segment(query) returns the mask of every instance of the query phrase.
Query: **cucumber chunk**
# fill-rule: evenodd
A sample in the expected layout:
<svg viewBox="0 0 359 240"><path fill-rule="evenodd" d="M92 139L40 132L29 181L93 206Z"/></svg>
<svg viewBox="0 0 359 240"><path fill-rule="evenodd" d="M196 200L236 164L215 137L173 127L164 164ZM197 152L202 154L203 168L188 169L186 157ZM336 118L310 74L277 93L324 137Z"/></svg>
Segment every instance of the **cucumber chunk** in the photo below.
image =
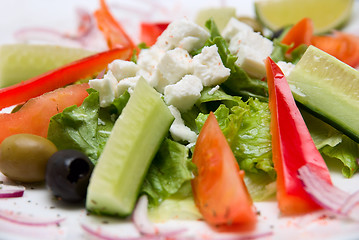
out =
<svg viewBox="0 0 359 240"><path fill-rule="evenodd" d="M122 113L115 123L109 138L94 170L91 177L87 193L86 206L89 211L99 214L114 215L123 217L132 213L141 186L149 166L157 151L161 143L167 134L174 117L162 99L159 93L154 90L142 77L138 82L127 104Z"/></svg>
<svg viewBox="0 0 359 240"><path fill-rule="evenodd" d="M84 49L50 45L40 45L18 44L8 44L0 46L0 87L6 87L26 80L71 62L93 54L93 52Z"/></svg>
<svg viewBox="0 0 359 240"><path fill-rule="evenodd" d="M288 80L295 100L313 113L321 119L344 133L357 142L359 142L359 72L355 69L337 59L314 46L310 46L295 67L288 76Z"/></svg>

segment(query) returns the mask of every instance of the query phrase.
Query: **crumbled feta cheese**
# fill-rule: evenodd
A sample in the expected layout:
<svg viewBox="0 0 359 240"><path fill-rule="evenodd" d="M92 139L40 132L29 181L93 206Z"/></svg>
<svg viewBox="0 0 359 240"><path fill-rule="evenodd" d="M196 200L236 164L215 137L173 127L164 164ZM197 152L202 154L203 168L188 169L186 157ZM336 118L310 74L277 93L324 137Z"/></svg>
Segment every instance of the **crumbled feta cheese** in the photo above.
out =
<svg viewBox="0 0 359 240"><path fill-rule="evenodd" d="M230 52L238 57L236 63L247 72L250 76L258 78L262 78L266 75L264 61L273 51L273 43L268 39L255 32L244 29L236 34L230 39L229 48Z"/></svg>
<svg viewBox="0 0 359 240"><path fill-rule="evenodd" d="M89 81L89 86L99 92L100 104L101 107L106 107L110 105L113 101L115 98L115 92L117 83L118 83L111 71L109 71L105 74L103 79L94 79Z"/></svg>
<svg viewBox="0 0 359 240"><path fill-rule="evenodd" d="M157 41L154 46L155 46L166 51L179 47L184 49L190 52L190 51L198 49L203 46L203 45L208 38L210 34L204 29L198 25L187 19L181 19L171 22L163 33L158 37Z"/></svg>
<svg viewBox="0 0 359 240"><path fill-rule="evenodd" d="M289 76L290 72L292 71L295 66L294 64L289 62L280 61L276 64L279 66L283 73L286 77Z"/></svg>
<svg viewBox="0 0 359 240"><path fill-rule="evenodd" d="M151 48L147 49L142 49L140 53L139 54L137 61L137 65L143 70L149 73L150 75L154 73L155 70L157 65L161 59L164 54L165 54L165 50L163 50L157 47L153 46Z"/></svg>
<svg viewBox="0 0 359 240"><path fill-rule="evenodd" d="M220 86L219 88L219 85L217 85L214 87L209 91L208 92L209 95L213 95L218 89L219 91Z"/></svg>
<svg viewBox="0 0 359 240"><path fill-rule="evenodd" d="M231 18L224 29L223 28L222 34L223 38L224 38L228 41L236 35L237 33L242 32L253 32L253 28L247 24L242 22L235 18Z"/></svg>
<svg viewBox="0 0 359 240"><path fill-rule="evenodd" d="M185 111L190 109L201 96L201 92L203 88L201 80L197 77L193 75L185 75L180 81L175 84L169 85L165 87L164 92L164 100L168 105L172 105L179 109L181 112L185 112Z"/></svg>
<svg viewBox="0 0 359 240"><path fill-rule="evenodd" d="M136 73L139 71L140 67L136 64L134 62L122 60L118 59L119 60L115 60L108 65L109 70L111 70L113 74L118 81L125 78L132 77L136 76Z"/></svg>
<svg viewBox="0 0 359 240"><path fill-rule="evenodd" d="M121 96L124 92L129 91L127 92L132 93L138 81L141 77L142 76L137 76L133 77L125 78L121 80L117 83L116 90L116 95L114 96L118 97Z"/></svg>
<svg viewBox="0 0 359 240"><path fill-rule="evenodd" d="M175 49L167 51L164 55L160 61L157 66L156 73L153 77L158 79L151 81L155 84L155 86L158 91L163 93L164 89L167 85L173 84L177 82L184 76L193 72L191 64L192 60L189 54L186 50L179 48L175 48Z"/></svg>
<svg viewBox="0 0 359 240"><path fill-rule="evenodd" d="M140 69L136 74L136 76L141 77L142 77L153 87L156 85L152 83L151 80L151 74L148 72L142 69Z"/></svg>
<svg viewBox="0 0 359 240"><path fill-rule="evenodd" d="M197 138L197 134L184 124L184 122L178 109L175 107L171 105L169 108L171 112L175 119L170 128L170 133L172 137L175 141L186 141L190 143L195 143Z"/></svg>
<svg viewBox="0 0 359 240"><path fill-rule="evenodd" d="M193 57L193 63L194 75L201 79L203 86L213 86L218 85L225 81L229 77L230 73L230 69L226 68L223 64L219 54L218 53L218 49L216 45L211 45L213 46L203 48L201 53Z"/></svg>

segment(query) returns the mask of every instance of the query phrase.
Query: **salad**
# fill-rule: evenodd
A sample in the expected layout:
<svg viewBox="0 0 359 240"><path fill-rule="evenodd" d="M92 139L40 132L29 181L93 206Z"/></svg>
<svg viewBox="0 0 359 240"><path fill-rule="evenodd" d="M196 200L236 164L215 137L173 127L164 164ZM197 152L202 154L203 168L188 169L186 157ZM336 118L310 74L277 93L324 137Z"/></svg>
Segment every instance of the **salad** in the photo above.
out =
<svg viewBox="0 0 359 240"><path fill-rule="evenodd" d="M357 194L353 193L359 156L355 130L345 126L340 132L304 110L299 111L293 99L301 102L300 93L282 81L287 77L292 85L297 84L295 74L301 75L300 66L309 54L317 54L355 77L358 72L316 49L329 47L324 42L339 38L350 43L355 38L340 32L333 36L314 35L310 19L304 19L293 25L271 34L255 32L251 26L232 17L220 30L213 19L207 19L204 28L186 17L159 24L143 24L141 39L147 43L139 45L112 16L105 1L101 1L94 15L98 25L97 33L89 31L81 36L86 25L79 25L77 36L59 38L69 40L70 44L84 44L88 56L62 68L33 78L35 80L4 88L0 91L1 109L28 102L15 108L11 114L1 113L4 129L0 135L2 143L1 170L8 178L2 175L3 205L0 215L5 237L16 236L15 232L20 226L24 231L20 239L27 237L52 236L61 239L92 237L102 239L156 239L211 238L216 239L277 238L296 235L300 238L305 236L334 238L345 233L349 237L356 235ZM46 174L27 170L35 164L8 168L5 162L19 152L14 144L16 133L29 133L33 135L19 136L23 146L32 149L31 142L45 147L47 152L38 154L46 157L31 160L42 167L46 166ZM100 47L90 40L100 32L105 40ZM341 59L356 68L358 60L352 57ZM10 179L24 183L26 190L21 186L14 186ZM83 12L81 24L90 23ZM331 109L318 108L331 116ZM25 30L21 36L29 37ZM45 32L32 30L36 34ZM335 122L337 118L327 117ZM91 53L99 49L100 53Z"/></svg>

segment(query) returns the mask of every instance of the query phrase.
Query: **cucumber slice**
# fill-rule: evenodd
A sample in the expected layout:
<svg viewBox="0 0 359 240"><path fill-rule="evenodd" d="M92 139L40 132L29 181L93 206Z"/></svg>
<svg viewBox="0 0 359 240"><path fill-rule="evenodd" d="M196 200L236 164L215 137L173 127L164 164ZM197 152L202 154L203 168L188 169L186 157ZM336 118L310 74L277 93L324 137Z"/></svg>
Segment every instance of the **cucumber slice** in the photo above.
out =
<svg viewBox="0 0 359 240"><path fill-rule="evenodd" d="M211 18L215 21L216 25L220 31L220 32L224 29L228 22L232 17L236 18L236 9L233 7L211 7L209 8L204 8L198 11L196 18L196 23L206 29L205 24L206 21Z"/></svg>
<svg viewBox="0 0 359 240"><path fill-rule="evenodd" d="M123 216L129 215L133 210L139 191L148 168L158 149L161 143L167 134L171 124L174 118L168 108L163 101L159 93L154 90L142 77L138 82L127 104L122 113L115 123L113 129L91 177L87 193L86 206L89 211L100 214Z"/></svg>
<svg viewBox="0 0 359 240"><path fill-rule="evenodd" d="M54 69L71 62L93 54L93 52L84 49L76 48L63 47L51 45L40 45L18 44L9 44L0 46L0 88L9 86L20 82Z"/></svg>
<svg viewBox="0 0 359 240"><path fill-rule="evenodd" d="M311 45L306 51L300 60L291 72L287 78L291 88L295 100L323 120L333 126L347 135L355 141L359 142L359 72L353 68L321 50Z"/></svg>

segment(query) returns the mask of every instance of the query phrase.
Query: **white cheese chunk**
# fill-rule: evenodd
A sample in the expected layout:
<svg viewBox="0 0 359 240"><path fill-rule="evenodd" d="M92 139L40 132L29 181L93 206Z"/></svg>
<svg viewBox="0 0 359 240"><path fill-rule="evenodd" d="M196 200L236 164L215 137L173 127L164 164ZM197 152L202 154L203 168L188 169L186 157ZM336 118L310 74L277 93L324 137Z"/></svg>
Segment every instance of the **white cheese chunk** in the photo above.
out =
<svg viewBox="0 0 359 240"><path fill-rule="evenodd" d="M154 46L166 51L179 47L184 49L188 51L196 50L203 46L203 45L208 38L209 34L206 30L201 27L193 22L186 19L179 19L181 20L176 20L169 24L165 31L158 37L157 41Z"/></svg>
<svg viewBox="0 0 359 240"><path fill-rule="evenodd" d="M231 38L229 45L229 49L231 53L237 55L238 59L237 59L236 63L241 67L251 76L259 79L265 77L265 69L264 60L272 53L273 49L273 43L268 39L262 36L258 33L251 31L241 31L243 32L238 32L235 36Z"/></svg>
<svg viewBox="0 0 359 240"><path fill-rule="evenodd" d="M124 92L129 91L127 92L132 93L138 81L141 77L142 76L137 76L133 77L125 78L119 81L116 86L116 95L114 96L118 97L121 96Z"/></svg>
<svg viewBox="0 0 359 240"><path fill-rule="evenodd" d="M164 89L167 85L173 84L177 82L184 76L193 72L191 64L192 60L189 54L186 50L179 48L175 48L175 49L167 51L163 56L157 66L156 72L153 76L156 80L150 81L155 84L156 88L159 92L163 93Z"/></svg>
<svg viewBox="0 0 359 240"><path fill-rule="evenodd" d="M195 143L197 138L197 134L184 124L184 122L179 111L176 107L172 106L168 106L171 112L175 119L170 128L170 133L172 137L175 141L183 141L191 143Z"/></svg>
<svg viewBox="0 0 359 240"><path fill-rule="evenodd" d="M109 71L110 69L113 74L118 81L125 78L132 77L136 76L137 73L140 69L140 67L135 63L131 61L127 61L118 59L113 61L108 65Z"/></svg>
<svg viewBox="0 0 359 240"><path fill-rule="evenodd" d="M203 48L201 53L193 57L193 63L194 75L201 79L203 86L213 86L218 85L222 83L229 77L230 73L230 69L226 68L223 64L219 54L218 53L218 49L216 45L211 45L213 46Z"/></svg>
<svg viewBox="0 0 359 240"><path fill-rule="evenodd" d="M110 70L105 74L103 79L94 79L89 81L89 86L99 92L100 104L101 107L106 107L110 105L113 101L115 97L116 86L118 82Z"/></svg>
<svg viewBox="0 0 359 240"><path fill-rule="evenodd" d="M165 54L165 50L163 50L157 47L153 46L151 48L147 49L142 49L140 53L139 54L137 61L137 65L141 68L140 69L147 72L151 75L155 72L156 68L156 67L164 54Z"/></svg>
<svg viewBox="0 0 359 240"><path fill-rule="evenodd" d="M228 41L234 37L237 33L242 32L253 32L253 28L247 24L242 22L235 18L231 18L224 29L223 30L221 35Z"/></svg>
<svg viewBox="0 0 359 240"><path fill-rule="evenodd" d="M179 109L182 112L189 110L201 96L201 92L203 88L201 80L197 77L193 75L185 75L180 81L175 84L169 85L165 87L164 92L164 100L168 105L172 105Z"/></svg>
<svg viewBox="0 0 359 240"><path fill-rule="evenodd" d="M218 85L217 85L214 87L209 91L208 92L209 95L213 95L218 89L219 91L220 86Z"/></svg>
<svg viewBox="0 0 359 240"><path fill-rule="evenodd" d="M294 69L295 65L294 64L289 62L280 61L276 64L279 66L283 73L286 77L289 76L290 72Z"/></svg>

